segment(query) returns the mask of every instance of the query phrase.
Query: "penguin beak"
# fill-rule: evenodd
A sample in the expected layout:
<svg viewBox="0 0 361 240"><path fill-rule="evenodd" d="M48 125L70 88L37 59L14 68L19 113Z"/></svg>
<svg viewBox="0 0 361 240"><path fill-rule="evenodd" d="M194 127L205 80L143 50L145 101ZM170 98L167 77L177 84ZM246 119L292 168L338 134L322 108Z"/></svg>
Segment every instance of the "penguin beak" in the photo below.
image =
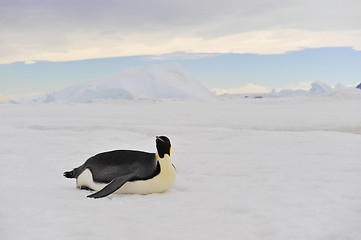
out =
<svg viewBox="0 0 361 240"><path fill-rule="evenodd" d="M156 136L156 139L161 141L164 142L164 140L163 140L158 136Z"/></svg>

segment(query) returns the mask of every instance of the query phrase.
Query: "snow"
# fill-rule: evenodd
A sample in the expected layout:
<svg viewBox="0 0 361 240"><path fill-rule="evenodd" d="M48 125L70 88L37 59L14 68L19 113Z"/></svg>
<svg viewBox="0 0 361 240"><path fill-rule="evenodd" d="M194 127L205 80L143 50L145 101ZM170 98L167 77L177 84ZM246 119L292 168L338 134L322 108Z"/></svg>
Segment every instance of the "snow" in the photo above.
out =
<svg viewBox="0 0 361 240"><path fill-rule="evenodd" d="M361 164L360 157L361 135L361 95L336 95L289 98L276 98L225 100L162 100L153 99L117 100L92 103L6 104L0 104L0 174L1 178L0 239L200 239L218 239L277 240L281 239L304 240L323 240L327 239L356 240L361 236ZM116 149L134 149L154 152L156 135L167 135L172 143L172 158L178 174L175 185L166 193L146 195L115 195L97 200L85 198L89 193L75 188L75 181L62 177L63 172L81 164L89 157L99 152Z"/></svg>
<svg viewBox="0 0 361 240"><path fill-rule="evenodd" d="M177 63L167 63L163 64L153 65L124 69L117 76L86 82L44 95L31 97L26 97L19 100L11 100L10 103L43 102L47 103L52 102L83 102L96 101L100 99L127 99L150 98L167 98L190 99L209 99L214 97L212 93L199 82L189 74Z"/></svg>

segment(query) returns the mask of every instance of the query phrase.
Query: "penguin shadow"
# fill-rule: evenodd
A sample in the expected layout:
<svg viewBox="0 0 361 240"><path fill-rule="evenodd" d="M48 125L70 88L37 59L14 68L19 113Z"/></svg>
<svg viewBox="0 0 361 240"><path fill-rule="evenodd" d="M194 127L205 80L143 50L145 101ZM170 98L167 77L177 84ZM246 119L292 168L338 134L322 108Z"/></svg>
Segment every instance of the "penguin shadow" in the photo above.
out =
<svg viewBox="0 0 361 240"><path fill-rule="evenodd" d="M182 188L178 189L175 187L171 188L173 189L169 189L165 192L159 193L141 194L127 193L115 194L111 194L103 198L103 199L114 200L118 199L131 198L144 199L151 198L159 196L171 196L175 195L180 192L186 192L185 188ZM82 193L83 191L89 193L95 193L96 191L88 187L84 186L80 187L79 189Z"/></svg>

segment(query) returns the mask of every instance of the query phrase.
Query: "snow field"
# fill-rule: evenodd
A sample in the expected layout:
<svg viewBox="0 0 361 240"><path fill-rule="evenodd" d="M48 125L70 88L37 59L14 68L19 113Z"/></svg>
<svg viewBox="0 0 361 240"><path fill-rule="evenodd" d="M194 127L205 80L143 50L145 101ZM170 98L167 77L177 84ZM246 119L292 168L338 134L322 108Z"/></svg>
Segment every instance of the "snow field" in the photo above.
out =
<svg viewBox="0 0 361 240"><path fill-rule="evenodd" d="M120 101L86 104L0 104L0 169L2 197L0 208L0 239L9 239L188 239L334 239L357 240L361 234L361 163L359 153L361 142L361 98L307 97L287 99L246 99L239 101L190 101L154 100ZM61 173L81 164L89 157L99 152L117 149L135 149L153 152L155 148L155 135L167 135L172 143L172 158L178 174L175 185L166 193L146 195L113 195L107 198L95 200L86 198L87 192L76 189L74 180L65 179Z"/></svg>

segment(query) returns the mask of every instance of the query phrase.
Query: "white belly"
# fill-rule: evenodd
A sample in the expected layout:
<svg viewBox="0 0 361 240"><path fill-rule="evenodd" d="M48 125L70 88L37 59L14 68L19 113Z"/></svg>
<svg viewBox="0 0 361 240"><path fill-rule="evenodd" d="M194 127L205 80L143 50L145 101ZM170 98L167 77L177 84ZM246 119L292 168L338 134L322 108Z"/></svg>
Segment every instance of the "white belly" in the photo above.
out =
<svg viewBox="0 0 361 240"><path fill-rule="evenodd" d="M165 155L165 157L159 160L160 166L160 173L156 176L150 179L146 180L142 180L131 182L127 182L120 188L114 193L142 194L159 193L164 192L170 188L174 184L176 177L176 172L172 164L168 155ZM103 183L98 183L93 181L93 177L91 172L89 169L85 169L77 178L77 187L85 186L90 188L96 191L103 189L107 184Z"/></svg>

